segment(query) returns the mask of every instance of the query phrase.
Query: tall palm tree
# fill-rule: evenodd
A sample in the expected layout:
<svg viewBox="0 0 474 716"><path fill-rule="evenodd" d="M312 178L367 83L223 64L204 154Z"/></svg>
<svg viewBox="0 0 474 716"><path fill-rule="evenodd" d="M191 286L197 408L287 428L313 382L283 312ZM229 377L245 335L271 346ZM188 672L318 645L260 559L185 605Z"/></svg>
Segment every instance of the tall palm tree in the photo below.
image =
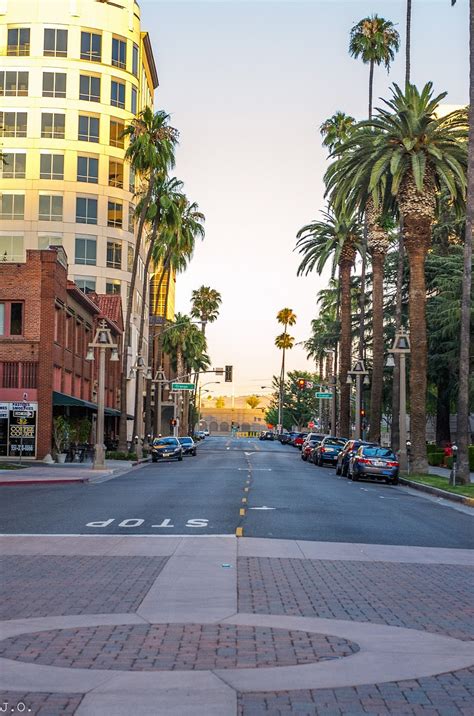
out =
<svg viewBox="0 0 474 716"><path fill-rule="evenodd" d="M355 125L355 120L352 116L346 115L344 112L338 111L337 112L320 125L320 133L323 138L323 145L332 151L336 148L349 137Z"/></svg>
<svg viewBox="0 0 474 716"><path fill-rule="evenodd" d="M286 350L293 348L294 340L287 332L288 326L292 326L296 324L297 317L293 310L290 308L285 307L278 312L276 317L278 322L279 323L284 326L284 332L276 338L275 345L282 350L282 360L280 376L279 389L278 418L279 427L283 425L283 403L284 393L285 371L285 362Z"/></svg>
<svg viewBox="0 0 474 716"><path fill-rule="evenodd" d="M177 130L169 125L169 116L163 111L154 112L147 106L125 129L124 135L128 137L129 141L125 156L137 174L147 186L138 223L125 321L125 327L123 341L123 361L121 379L121 411L119 427L119 449L125 451L127 447L127 401L128 347L130 343L131 331L131 319L143 232L156 178L158 172L166 173L174 164L174 151L178 138Z"/></svg>
<svg viewBox="0 0 474 716"><path fill-rule="evenodd" d="M361 236L361 227L354 213L346 213L342 208L335 212L322 212L324 220L312 222L298 231L296 247L304 256L298 269L298 275L307 274L314 269L320 274L328 260L332 257L332 276L338 266L340 295L340 350L339 371L340 387L340 434L349 436L350 422L350 387L346 382L348 372L351 368L352 339L351 332L351 272L354 266L357 252L360 248Z"/></svg>
<svg viewBox="0 0 474 716"><path fill-rule="evenodd" d="M458 453L457 478L461 482L466 484L470 481L469 470L468 448L470 440L469 419L469 377L471 373L470 352L470 320L472 285L472 233L474 229L474 65L474 0L470 0L469 6L470 48L470 67L469 74L470 102L468 140L468 162L467 179L466 218L464 249L464 270L461 309L459 379L457 414L457 437ZM456 0L451 0L451 5L455 4Z"/></svg>
<svg viewBox="0 0 474 716"><path fill-rule="evenodd" d="M412 0L407 0L406 5L406 44L405 59L406 59L405 66L405 85L408 85L410 82L411 64L411 28L412 6Z"/></svg>
<svg viewBox="0 0 474 716"><path fill-rule="evenodd" d="M437 193L445 187L458 211L463 212L466 186L467 144L467 129L465 113L455 112L443 117L437 117L437 109L446 92L433 98L432 83L428 83L420 93L414 85L409 85L403 93L396 84L392 91L392 98L373 120L360 123L359 128L336 154L340 157L329 169L326 175L328 189L336 205L345 204L347 195L359 197L367 190L371 192L376 206L382 206L388 192L396 204L403 223L404 241L410 265L409 314L411 342L410 396L411 418L412 466L414 472L426 472L426 398L427 376L426 294L424 268L425 258L431 242L431 227L435 217Z"/></svg>
<svg viewBox="0 0 474 716"><path fill-rule="evenodd" d="M222 302L221 294L215 289L203 285L199 289L193 290L191 298L192 303L191 316L201 321L201 328L203 333L205 333L206 324L214 322L217 318L219 314L219 307Z"/></svg>

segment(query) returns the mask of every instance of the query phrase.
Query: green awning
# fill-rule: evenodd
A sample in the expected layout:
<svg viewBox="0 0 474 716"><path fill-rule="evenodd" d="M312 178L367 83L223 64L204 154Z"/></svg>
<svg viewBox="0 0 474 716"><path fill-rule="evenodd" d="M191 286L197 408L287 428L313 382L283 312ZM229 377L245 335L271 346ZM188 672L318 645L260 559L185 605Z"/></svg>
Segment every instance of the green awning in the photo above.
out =
<svg viewBox="0 0 474 716"><path fill-rule="evenodd" d="M89 401L55 391L53 391L53 406L76 407L80 407L89 409L97 413L97 404ZM119 417L120 415L120 410L105 407L104 411L105 415ZM133 416L129 415L128 414L127 419L133 419Z"/></svg>

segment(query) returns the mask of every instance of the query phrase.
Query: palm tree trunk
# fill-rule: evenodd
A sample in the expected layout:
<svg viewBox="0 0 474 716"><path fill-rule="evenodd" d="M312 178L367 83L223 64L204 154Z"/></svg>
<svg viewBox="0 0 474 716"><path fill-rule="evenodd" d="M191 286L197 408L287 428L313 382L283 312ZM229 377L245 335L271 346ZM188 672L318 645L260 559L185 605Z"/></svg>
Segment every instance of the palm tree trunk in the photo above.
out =
<svg viewBox="0 0 474 716"><path fill-rule="evenodd" d="M412 237L419 237L405 241L410 267L409 312L411 351L410 372L410 424L411 458L410 472L415 473L428 473L426 446L426 404L427 382L427 346L425 261L427 250L430 242L431 226L421 226L417 222L410 232ZM429 232L428 237L422 235L424 229ZM406 218L404 223L408 224Z"/></svg>
<svg viewBox="0 0 474 716"><path fill-rule="evenodd" d="M462 484L466 484L470 481L468 451L470 439L469 414L470 341L470 326L472 279L472 234L474 227L474 64L474 0L470 0L470 99L469 126L468 155L468 176L465 239L464 248L464 266L461 309L460 346L457 418L457 472L456 479Z"/></svg>
<svg viewBox="0 0 474 716"><path fill-rule="evenodd" d="M406 65L405 80L405 84L407 87L410 81L411 61L411 24L412 4L412 0L407 0L406 15Z"/></svg>
<svg viewBox="0 0 474 716"><path fill-rule="evenodd" d="M136 280L138 272L138 264L140 253L142 236L148 209L150 203L154 185L154 175L152 174L149 180L148 188L140 215L131 276L130 287L125 322L125 327L123 339L122 366L120 389L120 408L121 412L119 422L119 451L127 451L127 389L128 367L128 348L130 343L131 331L131 318L133 307ZM144 280L147 281L149 277L145 276Z"/></svg>
<svg viewBox="0 0 474 716"><path fill-rule="evenodd" d="M346 383L348 371L351 369L351 346L352 342L351 333L351 275L352 263L346 260L341 260L339 267L339 279L341 295L341 323L340 346L340 370L339 374L340 382L340 411L339 432L341 436L349 437L350 432L350 386Z"/></svg>
<svg viewBox="0 0 474 716"><path fill-rule="evenodd" d="M394 354L394 364L392 390L392 411L391 434L391 444L392 448L395 453L399 450L400 446L399 421L400 397L400 359L399 354ZM400 332L402 327L402 299L404 271L404 243L402 225L400 220L397 269L396 290L395 323L395 333Z"/></svg>
<svg viewBox="0 0 474 716"><path fill-rule="evenodd" d="M383 376L384 349L383 328L383 287L384 261L385 255L377 251L372 254L373 284L373 362L371 392L370 425L369 440L380 443L382 410Z"/></svg>
<svg viewBox="0 0 474 716"><path fill-rule="evenodd" d="M370 61L369 78L369 97L368 114L370 120L372 117L373 93L373 87L374 65L374 60Z"/></svg>

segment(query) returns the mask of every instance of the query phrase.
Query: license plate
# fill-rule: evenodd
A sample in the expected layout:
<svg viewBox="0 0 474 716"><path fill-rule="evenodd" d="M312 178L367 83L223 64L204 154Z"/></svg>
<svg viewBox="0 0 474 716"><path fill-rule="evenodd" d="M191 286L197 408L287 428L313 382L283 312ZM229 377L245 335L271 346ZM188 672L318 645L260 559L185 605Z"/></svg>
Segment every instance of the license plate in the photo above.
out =
<svg viewBox="0 0 474 716"><path fill-rule="evenodd" d="M383 474L389 476L391 475L391 471L383 471L382 475Z"/></svg>
<svg viewBox="0 0 474 716"><path fill-rule="evenodd" d="M164 452L163 455L165 457L167 457L171 455L173 453L169 452Z"/></svg>
<svg viewBox="0 0 474 716"><path fill-rule="evenodd" d="M376 460L372 462L374 463L373 464L378 467L380 467L384 465L383 461Z"/></svg>

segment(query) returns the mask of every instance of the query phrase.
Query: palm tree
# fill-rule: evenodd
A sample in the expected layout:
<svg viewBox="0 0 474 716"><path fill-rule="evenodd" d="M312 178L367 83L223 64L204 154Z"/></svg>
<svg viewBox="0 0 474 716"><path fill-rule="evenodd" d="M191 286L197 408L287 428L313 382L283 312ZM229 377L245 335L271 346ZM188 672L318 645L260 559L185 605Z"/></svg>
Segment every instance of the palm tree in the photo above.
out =
<svg viewBox="0 0 474 716"><path fill-rule="evenodd" d="M346 202L348 194L360 202L367 191L371 193L376 207L386 204L388 193L395 202L403 223L404 241L410 264L410 290L409 311L411 342L410 396L411 416L412 467L414 472L426 472L426 398L427 376L426 292L424 269L425 258L431 242L431 226L435 217L437 193L445 187L458 211L463 211L466 185L467 143L466 115L458 111L443 117L437 117L437 109L446 92L433 98L432 83L428 83L420 93L415 86L409 85L403 93L396 84L392 91L392 98L373 120L362 122L349 140L335 154L341 158L329 168L326 176L328 189L336 205Z"/></svg>
<svg viewBox="0 0 474 716"><path fill-rule="evenodd" d="M351 116L347 115L340 111L337 112L320 125L320 133L323 138L323 146L327 147L331 151L338 147L344 141L349 137L355 125L355 119Z"/></svg>
<svg viewBox="0 0 474 716"><path fill-rule="evenodd" d="M122 355L123 359L121 382L121 411L119 429L119 449L125 451L127 447L127 399L128 347L130 343L131 329L131 321L143 232L150 203L152 198L154 186L158 172L166 173L174 164L174 151L178 136L177 130L169 125L169 115L162 111L154 112L147 106L138 116L134 118L125 130L123 134L129 138L129 144L126 151L126 157L137 174L147 186L139 217L126 313Z"/></svg>
<svg viewBox="0 0 474 716"><path fill-rule="evenodd" d="M340 354L339 367L340 389L340 435L349 435L350 421L350 387L346 382L348 372L351 368L352 339L351 332L351 272L354 266L357 251L360 246L361 233L360 226L354 214L348 214L340 208L337 213L322 212L325 221L315 221L303 227L297 234L297 248L304 256L298 269L298 275L307 274L314 269L320 274L329 258L332 257L332 276L338 266L339 274L340 304Z"/></svg>
<svg viewBox="0 0 474 716"><path fill-rule="evenodd" d="M219 314L219 307L222 301L221 294L216 290L203 285L199 289L193 290L191 300L192 301L191 316L201 321L202 332L205 333L206 324L214 322L217 318Z"/></svg>
<svg viewBox="0 0 474 716"><path fill-rule="evenodd" d="M468 484L470 479L469 468L468 448L470 440L469 419L469 377L471 372L470 357L470 320L472 285L472 233L474 229L474 87L474 0L470 0L469 24L470 28L470 69L469 73L470 101L468 140L468 162L467 179L466 220L464 248L464 270L461 309L459 377L457 416L457 443L458 447L457 478L461 483ZM451 0L451 5L455 4L456 0Z"/></svg>
<svg viewBox="0 0 474 716"><path fill-rule="evenodd" d="M297 317L291 308L283 308L278 313L276 318L279 323L284 326L284 332L276 338L275 345L282 350L282 361L279 388L279 402L278 419L279 431L283 423L283 417L282 413L283 409L284 385L285 379L285 360L286 350L292 348L294 344L294 339L287 332L288 326L292 326L296 323Z"/></svg>
<svg viewBox="0 0 474 716"><path fill-rule="evenodd" d="M359 21L350 31L349 53L356 59L361 58L364 64L369 64L369 96L368 115L370 120L372 114L373 82L374 67L383 64L388 71L398 49L400 42L399 34L392 22L375 14Z"/></svg>

